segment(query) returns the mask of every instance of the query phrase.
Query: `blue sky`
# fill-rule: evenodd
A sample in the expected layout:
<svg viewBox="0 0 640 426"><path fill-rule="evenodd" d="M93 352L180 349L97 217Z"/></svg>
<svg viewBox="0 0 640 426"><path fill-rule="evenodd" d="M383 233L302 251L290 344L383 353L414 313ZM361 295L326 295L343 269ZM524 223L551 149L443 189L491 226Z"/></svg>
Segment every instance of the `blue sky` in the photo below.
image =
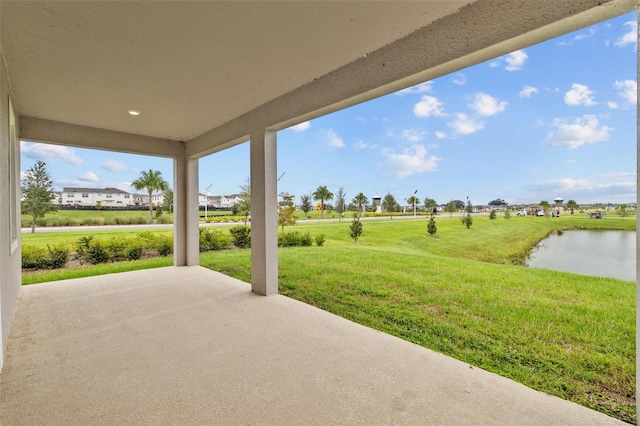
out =
<svg viewBox="0 0 640 426"><path fill-rule="evenodd" d="M324 184L334 193L343 185L349 202L359 191L369 197L391 193L400 204L416 190L421 199L427 196L441 203L469 197L474 204L484 204L499 197L512 204L535 203L559 196L582 203L636 203L637 77L637 16L634 12L419 85L279 132L278 145L279 191L287 191L299 198ZM129 188L129 183L138 177L140 170L158 169L170 183L172 178L172 162L166 159L22 142L21 169L25 170L40 158L46 162L58 190L64 186ZM211 185L210 195L235 194L249 175L249 144L245 143L200 160L200 191Z"/></svg>

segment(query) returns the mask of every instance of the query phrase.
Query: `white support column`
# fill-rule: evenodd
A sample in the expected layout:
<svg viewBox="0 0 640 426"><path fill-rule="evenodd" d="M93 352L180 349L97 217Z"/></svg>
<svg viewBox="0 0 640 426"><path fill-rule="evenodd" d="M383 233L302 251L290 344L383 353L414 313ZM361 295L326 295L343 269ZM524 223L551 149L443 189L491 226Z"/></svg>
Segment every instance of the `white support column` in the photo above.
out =
<svg viewBox="0 0 640 426"><path fill-rule="evenodd" d="M194 266L199 265L199 229L198 206L198 185L199 181L198 170L198 159L190 159L183 155L174 159L174 266Z"/></svg>
<svg viewBox="0 0 640 426"><path fill-rule="evenodd" d="M277 203L277 164L276 131L266 130L250 134L251 199L251 256L252 290L257 293L263 295L278 293Z"/></svg>

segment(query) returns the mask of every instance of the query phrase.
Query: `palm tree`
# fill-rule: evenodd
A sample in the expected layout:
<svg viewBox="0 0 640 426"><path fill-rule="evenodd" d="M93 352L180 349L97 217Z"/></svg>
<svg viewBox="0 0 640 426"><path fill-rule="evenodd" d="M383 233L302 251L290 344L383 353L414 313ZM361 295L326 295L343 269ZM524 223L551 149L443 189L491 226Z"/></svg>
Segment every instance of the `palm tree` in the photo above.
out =
<svg viewBox="0 0 640 426"><path fill-rule="evenodd" d="M149 223L153 224L153 205L151 201L152 195L154 191L164 191L168 189L169 185L162 177L162 172L150 169L147 171L142 171L140 177L131 183L131 187L137 190L141 190L146 189L149 196Z"/></svg>
<svg viewBox="0 0 640 426"><path fill-rule="evenodd" d="M571 214L574 214L574 210L578 208L577 202L574 200L568 200L567 204L567 208L570 209Z"/></svg>
<svg viewBox="0 0 640 426"><path fill-rule="evenodd" d="M319 200L321 204L321 218L323 218L324 208L324 201L327 201L333 199L334 194L329 191L326 186L321 186L317 188L317 190L311 195L313 196L315 200Z"/></svg>
<svg viewBox="0 0 640 426"><path fill-rule="evenodd" d="M368 198L361 192L356 195L352 201L352 203L356 205L357 207L358 212L358 216L359 218L362 212L362 205L366 206L368 202Z"/></svg>

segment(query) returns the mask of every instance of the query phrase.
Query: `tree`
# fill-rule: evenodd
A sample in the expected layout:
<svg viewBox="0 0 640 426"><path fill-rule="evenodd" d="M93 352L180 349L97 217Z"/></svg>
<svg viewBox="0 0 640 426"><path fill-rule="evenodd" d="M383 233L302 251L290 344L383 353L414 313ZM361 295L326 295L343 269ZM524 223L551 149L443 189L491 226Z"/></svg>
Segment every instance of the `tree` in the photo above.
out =
<svg viewBox="0 0 640 426"><path fill-rule="evenodd" d="M310 195L305 194L300 197L301 204L300 207L301 209L304 213L306 218L308 218L308 214L312 209L311 199Z"/></svg>
<svg viewBox="0 0 640 426"><path fill-rule="evenodd" d="M394 196L390 193L388 193L384 198L382 201L381 205L384 211L387 212L394 212L397 210L398 204Z"/></svg>
<svg viewBox="0 0 640 426"><path fill-rule="evenodd" d="M358 239L361 235L363 231L363 226L359 219L359 215L354 213L352 222L350 226L350 236L354 239L354 243L356 243Z"/></svg>
<svg viewBox="0 0 640 426"><path fill-rule="evenodd" d="M574 200L568 200L567 203L567 207L570 211L571 214L574 214L574 210L579 208L578 207L577 202Z"/></svg>
<svg viewBox="0 0 640 426"><path fill-rule="evenodd" d="M465 208L465 204L463 201L459 200L455 200L451 201L453 202L457 210L461 210Z"/></svg>
<svg viewBox="0 0 640 426"><path fill-rule="evenodd" d="M621 217L626 217L627 215L627 207L629 207L625 204L622 204L618 206L619 213Z"/></svg>
<svg viewBox="0 0 640 426"><path fill-rule="evenodd" d="M511 215L509 207L506 207L504 215L505 220L506 219L510 219Z"/></svg>
<svg viewBox="0 0 640 426"><path fill-rule="evenodd" d="M282 204L286 206L293 206L294 204L294 200L292 200L296 197L288 192L281 192L279 196L283 199Z"/></svg>
<svg viewBox="0 0 640 426"><path fill-rule="evenodd" d="M432 214L427 225L427 229L428 233L432 236L436 234L437 230L437 228L434 216Z"/></svg>
<svg viewBox="0 0 640 426"><path fill-rule="evenodd" d="M494 223L493 221L495 220L497 216L496 211L492 209L490 212L489 217L492 222L493 223Z"/></svg>
<svg viewBox="0 0 640 426"><path fill-rule="evenodd" d="M283 206L278 209L278 224L282 229L282 234L286 233L285 232L285 226L290 225L295 225L296 219L294 215L295 211L295 206Z"/></svg>
<svg viewBox="0 0 640 426"><path fill-rule="evenodd" d="M414 213L416 209L416 206L419 202L419 200L417 196L413 195L407 199L407 203L412 205Z"/></svg>
<svg viewBox="0 0 640 426"><path fill-rule="evenodd" d="M467 213L466 215L462 217L462 222L467 228L469 230L473 222L473 219L470 213Z"/></svg>
<svg viewBox="0 0 640 426"><path fill-rule="evenodd" d="M343 215L346 210L346 194L342 186L340 186L336 195L336 204L335 208L339 215L339 220L340 222Z"/></svg>
<svg viewBox="0 0 640 426"><path fill-rule="evenodd" d="M314 199L320 201L321 205L321 218L323 218L324 210L324 203L325 199L327 201L333 199L333 193L332 193L328 190L326 186L321 186L317 188L317 190L312 194L314 198Z"/></svg>
<svg viewBox="0 0 640 426"><path fill-rule="evenodd" d="M97 201L96 202L95 209L99 211L101 211L103 207L102 204L103 203L99 200Z"/></svg>
<svg viewBox="0 0 640 426"><path fill-rule="evenodd" d="M467 196L467 200L466 204L465 209L468 215L469 214L473 212L473 207L468 197Z"/></svg>
<svg viewBox="0 0 640 426"><path fill-rule="evenodd" d="M164 209L169 213L172 213L173 209L174 197L174 193L172 189L169 188L168 187L164 193L163 204Z"/></svg>
<svg viewBox="0 0 640 426"><path fill-rule="evenodd" d="M548 212L550 208L550 205L548 201L542 200L539 204L543 209L545 217L546 216L548 215Z"/></svg>
<svg viewBox="0 0 640 426"><path fill-rule="evenodd" d="M251 190L250 179L251 178L247 177L244 184L239 187L241 191L239 195L240 201L237 205L237 209L238 213L244 216L244 223L246 227L248 219L251 211Z"/></svg>
<svg viewBox="0 0 640 426"><path fill-rule="evenodd" d="M153 224L153 204L151 201L153 192L158 191L164 191L168 189L168 184L162 177L162 172L150 169L147 171L142 171L140 177L131 183L131 187L137 190L141 190L146 189L149 197L149 223Z"/></svg>
<svg viewBox="0 0 640 426"><path fill-rule="evenodd" d="M39 160L30 168L26 172L21 186L23 200L22 205L22 213L32 216L31 225L32 233L35 233L35 228L36 220L43 217L48 213L57 211L57 207L53 202L56 198L53 188L53 181L46 169L46 163Z"/></svg>
<svg viewBox="0 0 640 426"><path fill-rule="evenodd" d="M352 201L352 203L356 206L357 210L357 214L359 218L362 212L362 207L367 205L368 201L368 198L361 192L356 195Z"/></svg>
<svg viewBox="0 0 640 426"><path fill-rule="evenodd" d="M445 211L450 213L450 216L451 218L454 211L455 213L458 209L457 205L456 207L456 202L452 200L446 205L445 210Z"/></svg>
<svg viewBox="0 0 640 426"><path fill-rule="evenodd" d="M437 203L435 200L428 197L425 197L424 202L424 206L427 212L433 215L434 211L434 208L436 208L438 204Z"/></svg>
<svg viewBox="0 0 640 426"><path fill-rule="evenodd" d="M496 199L489 202L488 205L493 206L504 206L508 205L508 203L501 199Z"/></svg>

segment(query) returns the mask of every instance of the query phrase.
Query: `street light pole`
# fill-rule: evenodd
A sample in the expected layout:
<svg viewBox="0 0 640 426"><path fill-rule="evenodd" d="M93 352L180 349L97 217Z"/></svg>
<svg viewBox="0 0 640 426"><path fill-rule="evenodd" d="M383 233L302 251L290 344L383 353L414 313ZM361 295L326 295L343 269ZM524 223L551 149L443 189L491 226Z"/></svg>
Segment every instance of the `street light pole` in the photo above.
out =
<svg viewBox="0 0 640 426"><path fill-rule="evenodd" d="M205 223L208 217L208 194L210 187L211 189L212 184L210 184L205 190Z"/></svg>
<svg viewBox="0 0 640 426"><path fill-rule="evenodd" d="M414 192L413 199L413 208L414 218L416 218L416 195L418 191L419 190L415 190Z"/></svg>

